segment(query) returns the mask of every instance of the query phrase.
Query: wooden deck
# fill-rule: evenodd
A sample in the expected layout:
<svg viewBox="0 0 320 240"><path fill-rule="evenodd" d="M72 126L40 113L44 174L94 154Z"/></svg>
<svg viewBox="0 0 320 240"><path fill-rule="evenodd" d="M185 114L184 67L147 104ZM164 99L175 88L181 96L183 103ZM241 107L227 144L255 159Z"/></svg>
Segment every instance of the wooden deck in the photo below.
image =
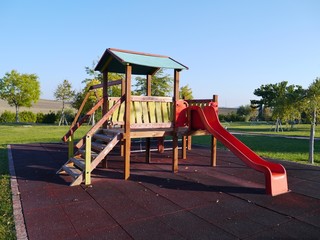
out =
<svg viewBox="0 0 320 240"><path fill-rule="evenodd" d="M54 174L67 157L67 146L59 144L32 144L11 146L12 160L18 185L18 192L12 194L20 197L26 230L29 239L146 239L314 239L318 239L320 235L320 168L282 161L288 172L289 186L291 192L274 197L264 194L264 179L262 175L246 166L229 151L218 150L217 167L209 167L210 153L208 149L194 147L188 154L188 159L179 162L179 172L174 175L171 171L171 150L163 153L152 152L152 164L145 163L145 153L143 153L143 143L137 141L132 144L136 152L131 154L131 176L129 180L123 180L123 160L116 153L109 157L109 169L98 168L93 171L92 178L93 186L87 188L83 185L69 188L70 177Z"/></svg>

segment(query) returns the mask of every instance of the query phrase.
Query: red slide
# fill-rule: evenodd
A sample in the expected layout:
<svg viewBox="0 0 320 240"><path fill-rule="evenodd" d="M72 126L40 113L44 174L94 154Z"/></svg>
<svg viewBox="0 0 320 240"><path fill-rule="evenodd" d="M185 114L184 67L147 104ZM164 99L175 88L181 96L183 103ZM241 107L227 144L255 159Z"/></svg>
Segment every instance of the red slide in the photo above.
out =
<svg viewBox="0 0 320 240"><path fill-rule="evenodd" d="M204 129L211 133L214 137L222 143L228 148L239 158L247 165L252 168L260 172L264 173L265 177L266 193L273 196L288 192L288 188L286 171L284 167L280 164L269 162L263 159L254 152L248 147L231 134L221 125L217 115L216 109L211 106L207 106L203 108L203 109L197 106L190 106L191 114L191 129Z"/></svg>

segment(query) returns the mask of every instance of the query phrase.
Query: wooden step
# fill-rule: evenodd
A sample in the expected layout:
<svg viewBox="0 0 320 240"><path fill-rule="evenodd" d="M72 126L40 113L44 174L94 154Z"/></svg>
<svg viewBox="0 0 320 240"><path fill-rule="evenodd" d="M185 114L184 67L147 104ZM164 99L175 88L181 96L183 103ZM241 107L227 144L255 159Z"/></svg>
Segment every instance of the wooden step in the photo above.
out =
<svg viewBox="0 0 320 240"><path fill-rule="evenodd" d="M95 142L92 142L91 145L92 150L94 150L100 152L107 146L104 144L99 143Z"/></svg>
<svg viewBox="0 0 320 240"><path fill-rule="evenodd" d="M109 135L113 135L114 136L120 133L123 133L123 128L111 128L107 129L104 129L102 130L103 134Z"/></svg>
<svg viewBox="0 0 320 240"><path fill-rule="evenodd" d="M93 151L91 151L91 160L95 159L98 155L99 154ZM79 153L81 154L82 158L85 158L85 150L83 149L79 149L78 152Z"/></svg>
<svg viewBox="0 0 320 240"><path fill-rule="evenodd" d="M71 158L70 161L74 163L77 167L83 170L85 169L85 160L81 158Z"/></svg>
<svg viewBox="0 0 320 240"><path fill-rule="evenodd" d="M79 177L81 174L82 176L82 171L75 167L70 165L68 166L64 165L62 168L63 170L75 179Z"/></svg>
<svg viewBox="0 0 320 240"><path fill-rule="evenodd" d="M112 135L100 134L96 133L98 134L94 134L93 137L95 139L100 140L104 142L108 143L115 137Z"/></svg>

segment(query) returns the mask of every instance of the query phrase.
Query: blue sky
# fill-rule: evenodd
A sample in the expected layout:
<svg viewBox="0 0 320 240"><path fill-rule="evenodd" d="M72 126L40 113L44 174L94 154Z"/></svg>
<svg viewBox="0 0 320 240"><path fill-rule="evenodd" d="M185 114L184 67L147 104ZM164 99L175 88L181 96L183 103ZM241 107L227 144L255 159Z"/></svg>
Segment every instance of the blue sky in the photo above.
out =
<svg viewBox="0 0 320 240"><path fill-rule="evenodd" d="M196 1L174 0L149 1L145 0L124 0L118 1L100 0L63 0L47 1L1 0L0 5L0 77L14 69L21 73L34 73L38 75L41 84L42 98L54 100L53 93L64 78L70 81L77 92L83 88L82 80L86 78L85 67L90 66L101 57L106 48L117 48L149 53L167 55L186 65L190 69L181 73L181 86L188 84L192 89L195 98L210 98L214 94L219 94L219 106L236 107L250 103L250 99L254 99L253 91L263 84L276 83L284 81L307 88L316 77L320 77L320 0L200 0Z"/></svg>

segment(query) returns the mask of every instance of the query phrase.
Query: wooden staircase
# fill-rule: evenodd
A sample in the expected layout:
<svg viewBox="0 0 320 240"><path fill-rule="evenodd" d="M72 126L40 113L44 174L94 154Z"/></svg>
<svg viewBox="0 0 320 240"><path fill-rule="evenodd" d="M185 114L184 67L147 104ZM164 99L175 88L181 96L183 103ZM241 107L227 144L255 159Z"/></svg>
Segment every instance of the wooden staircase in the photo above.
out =
<svg viewBox="0 0 320 240"><path fill-rule="evenodd" d="M86 140L82 140L83 144L73 156L69 158L67 162L57 171L57 174L65 173L71 176L73 180L69 186L73 186L80 185L84 181L86 177L89 178L91 173L98 165L108 154L112 150L122 137L122 133L116 131L112 131L108 129L100 129L90 137L86 136Z"/></svg>

